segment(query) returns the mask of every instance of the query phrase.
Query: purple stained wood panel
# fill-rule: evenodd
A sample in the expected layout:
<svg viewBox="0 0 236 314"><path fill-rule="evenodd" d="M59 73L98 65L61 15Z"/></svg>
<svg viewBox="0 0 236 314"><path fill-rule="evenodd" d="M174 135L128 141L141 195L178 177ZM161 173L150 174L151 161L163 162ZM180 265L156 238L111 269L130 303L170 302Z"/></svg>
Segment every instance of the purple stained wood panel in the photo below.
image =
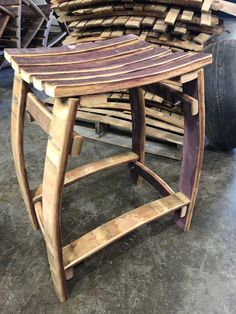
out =
<svg viewBox="0 0 236 314"><path fill-rule="evenodd" d="M204 103L199 91L204 94L203 85L201 81L202 76L199 74L200 79L196 79L187 83L183 84L183 91L186 93L199 100L199 113L193 116L191 112L191 108L188 104L184 104L184 142L181 169L179 183L179 190L191 199L192 204L190 204L192 210L194 205L198 184L200 173L204 147ZM188 215L188 212L182 219L180 216L180 211L175 212L175 220L177 224L181 229L185 229L186 220Z"/></svg>

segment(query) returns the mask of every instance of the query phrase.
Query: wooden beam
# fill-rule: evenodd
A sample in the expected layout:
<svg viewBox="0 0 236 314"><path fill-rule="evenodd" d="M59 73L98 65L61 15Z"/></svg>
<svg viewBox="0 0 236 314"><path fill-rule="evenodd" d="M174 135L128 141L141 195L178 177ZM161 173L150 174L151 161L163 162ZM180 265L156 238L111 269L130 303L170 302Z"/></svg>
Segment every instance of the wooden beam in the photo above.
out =
<svg viewBox="0 0 236 314"><path fill-rule="evenodd" d="M44 131L48 134L49 134L49 130L51 122L52 116L52 114L45 104L44 104L32 93L28 93L27 98L27 109L30 115ZM82 149L83 137L74 131L73 132L73 137L70 152L71 157L75 157L79 155Z"/></svg>
<svg viewBox="0 0 236 314"><path fill-rule="evenodd" d="M69 171L66 173L64 182L64 186L67 186L76 182L77 181L90 175L104 170L119 166L126 163L137 161L140 157L138 155L132 152L130 152L126 153L120 154L105 158L101 160L95 161L89 164L84 165ZM34 203L38 202L42 197L42 185L40 185L36 190L31 193L34 195L33 200Z"/></svg>
<svg viewBox="0 0 236 314"><path fill-rule="evenodd" d="M175 193L165 182L165 181L160 178L160 177L147 167L141 163L137 161L130 164L130 167L133 168L136 173L143 178L156 189L164 196L171 195L175 194Z"/></svg>
<svg viewBox="0 0 236 314"><path fill-rule="evenodd" d="M145 224L172 212L189 204L190 200L182 193L178 192L178 193L171 195L139 207L112 220L104 224L71 243L63 248L63 258L65 270L74 266L98 251L132 231Z"/></svg>

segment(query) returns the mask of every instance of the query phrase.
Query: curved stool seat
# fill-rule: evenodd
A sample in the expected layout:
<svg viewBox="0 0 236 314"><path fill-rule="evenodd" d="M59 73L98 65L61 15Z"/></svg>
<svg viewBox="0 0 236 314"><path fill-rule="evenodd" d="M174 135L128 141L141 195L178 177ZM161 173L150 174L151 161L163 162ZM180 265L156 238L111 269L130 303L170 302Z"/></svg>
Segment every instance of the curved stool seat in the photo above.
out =
<svg viewBox="0 0 236 314"><path fill-rule="evenodd" d="M189 229L198 188L204 148L204 90L203 67L211 62L211 55L202 53L193 55L185 52L173 53L169 50L142 41L133 34L105 41L57 48L11 49L5 50L5 56L15 71L12 104L11 129L13 155L17 176L24 201L32 224L35 229L40 228L45 240L54 287L60 300L65 301L67 297L66 281L73 276L73 268L84 259L142 225L167 214L174 213L176 223L183 230ZM61 239L61 204L63 188L87 176L126 163L130 166L131 177L136 184L140 184L142 178L151 184L162 194L163 198L137 208L110 221L63 247ZM66 168L68 156L79 156L84 138L73 130L77 109L83 101L98 101L104 93L125 88L129 90L132 119L132 148L129 152L105 158L66 172ZM162 95L177 102L183 107L185 124L184 129L184 144L179 186L179 191L175 191L156 174L144 165L145 145L145 105L143 97L143 90ZM23 147L23 134L24 116L26 109L32 119L49 135L48 139L42 184L33 190L30 189L25 166ZM181 78L183 82L183 93L170 91L161 81L171 78ZM30 85L54 98L52 111L30 91Z"/></svg>

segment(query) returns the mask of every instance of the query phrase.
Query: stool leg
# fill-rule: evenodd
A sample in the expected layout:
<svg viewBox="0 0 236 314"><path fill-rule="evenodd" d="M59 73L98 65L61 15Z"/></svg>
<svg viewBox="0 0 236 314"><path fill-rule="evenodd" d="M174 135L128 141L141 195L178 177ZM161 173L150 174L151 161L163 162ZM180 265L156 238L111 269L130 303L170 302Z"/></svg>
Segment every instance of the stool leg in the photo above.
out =
<svg viewBox="0 0 236 314"><path fill-rule="evenodd" d="M144 163L145 155L145 148L146 132L145 109L145 103L144 99L143 92L140 88L133 88L129 90L129 91L132 118L132 151L139 155L139 161L140 163ZM135 172L135 168L134 170L131 166L131 176L134 180L134 181L138 186L142 183L142 178L136 173Z"/></svg>
<svg viewBox="0 0 236 314"><path fill-rule="evenodd" d="M62 302L66 300L67 296L66 281L62 253L61 230L61 208L62 194L66 168L69 151L71 145L72 135L75 118L77 107L77 100L69 99L56 99L54 105L47 146L45 163L43 181L43 193L42 197L43 211L44 231L47 250L51 273L55 289L59 298Z"/></svg>
<svg viewBox="0 0 236 314"><path fill-rule="evenodd" d="M197 79L188 82L183 85L183 91L198 100L198 112L196 115L192 115L190 106L185 105L184 110L184 142L182 160L181 171L179 185L179 190L185 194L186 196L190 198L191 202L187 209L185 216L181 218L180 213L176 213L176 222L180 227L186 231L189 230L198 189L203 159L204 149L205 127L205 115L204 92L204 74L203 70L199 70Z"/></svg>
<svg viewBox="0 0 236 314"><path fill-rule="evenodd" d="M13 90L12 102L11 125L11 133L12 151L16 172L20 188L24 202L28 212L29 218L34 229L38 229L38 225L31 194L30 192L25 165L23 145L24 125L24 119L26 103L27 91L27 85L19 76L15 75L14 79Z"/></svg>

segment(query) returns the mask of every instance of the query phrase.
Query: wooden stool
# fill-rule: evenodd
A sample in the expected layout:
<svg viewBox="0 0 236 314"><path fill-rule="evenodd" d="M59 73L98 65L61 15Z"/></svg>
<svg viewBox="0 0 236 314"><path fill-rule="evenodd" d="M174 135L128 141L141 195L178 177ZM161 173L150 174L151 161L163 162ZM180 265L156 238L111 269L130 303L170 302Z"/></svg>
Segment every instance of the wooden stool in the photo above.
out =
<svg viewBox="0 0 236 314"><path fill-rule="evenodd" d="M184 231L189 229L198 187L204 147L204 84L202 67L211 62L211 54L191 54L183 52L172 53L168 50L143 42L133 34L122 37L94 43L89 43L72 46L55 48L11 49L5 51L5 56L15 70L15 75L13 91L11 125L13 154L17 176L24 201L32 224L35 229L39 227L45 239L50 267L55 289L60 300L65 301L67 297L66 280L73 276L73 268L84 259L142 225L169 213L175 212L175 221ZM88 233L82 237L63 247L61 240L61 204L63 188L93 173L120 165L128 162L132 177L137 184L142 177L162 193L164 197L135 209L112 220ZM94 95L126 88L129 89L133 128L132 139L132 151L100 160L66 172L68 155L79 156L83 138L73 130L77 107L85 96L88 101L94 101ZM174 192L163 180L144 165L145 123L145 108L142 91L139 87L148 91L174 99L184 108L185 126L184 146L179 186L179 192ZM30 190L26 173L23 149L23 126L26 107L31 116L49 135L44 169L43 182L34 192ZM55 98L52 112L29 90L30 82L36 88ZM184 83L184 92L170 93L167 85L159 83L159 81L177 77Z"/></svg>

